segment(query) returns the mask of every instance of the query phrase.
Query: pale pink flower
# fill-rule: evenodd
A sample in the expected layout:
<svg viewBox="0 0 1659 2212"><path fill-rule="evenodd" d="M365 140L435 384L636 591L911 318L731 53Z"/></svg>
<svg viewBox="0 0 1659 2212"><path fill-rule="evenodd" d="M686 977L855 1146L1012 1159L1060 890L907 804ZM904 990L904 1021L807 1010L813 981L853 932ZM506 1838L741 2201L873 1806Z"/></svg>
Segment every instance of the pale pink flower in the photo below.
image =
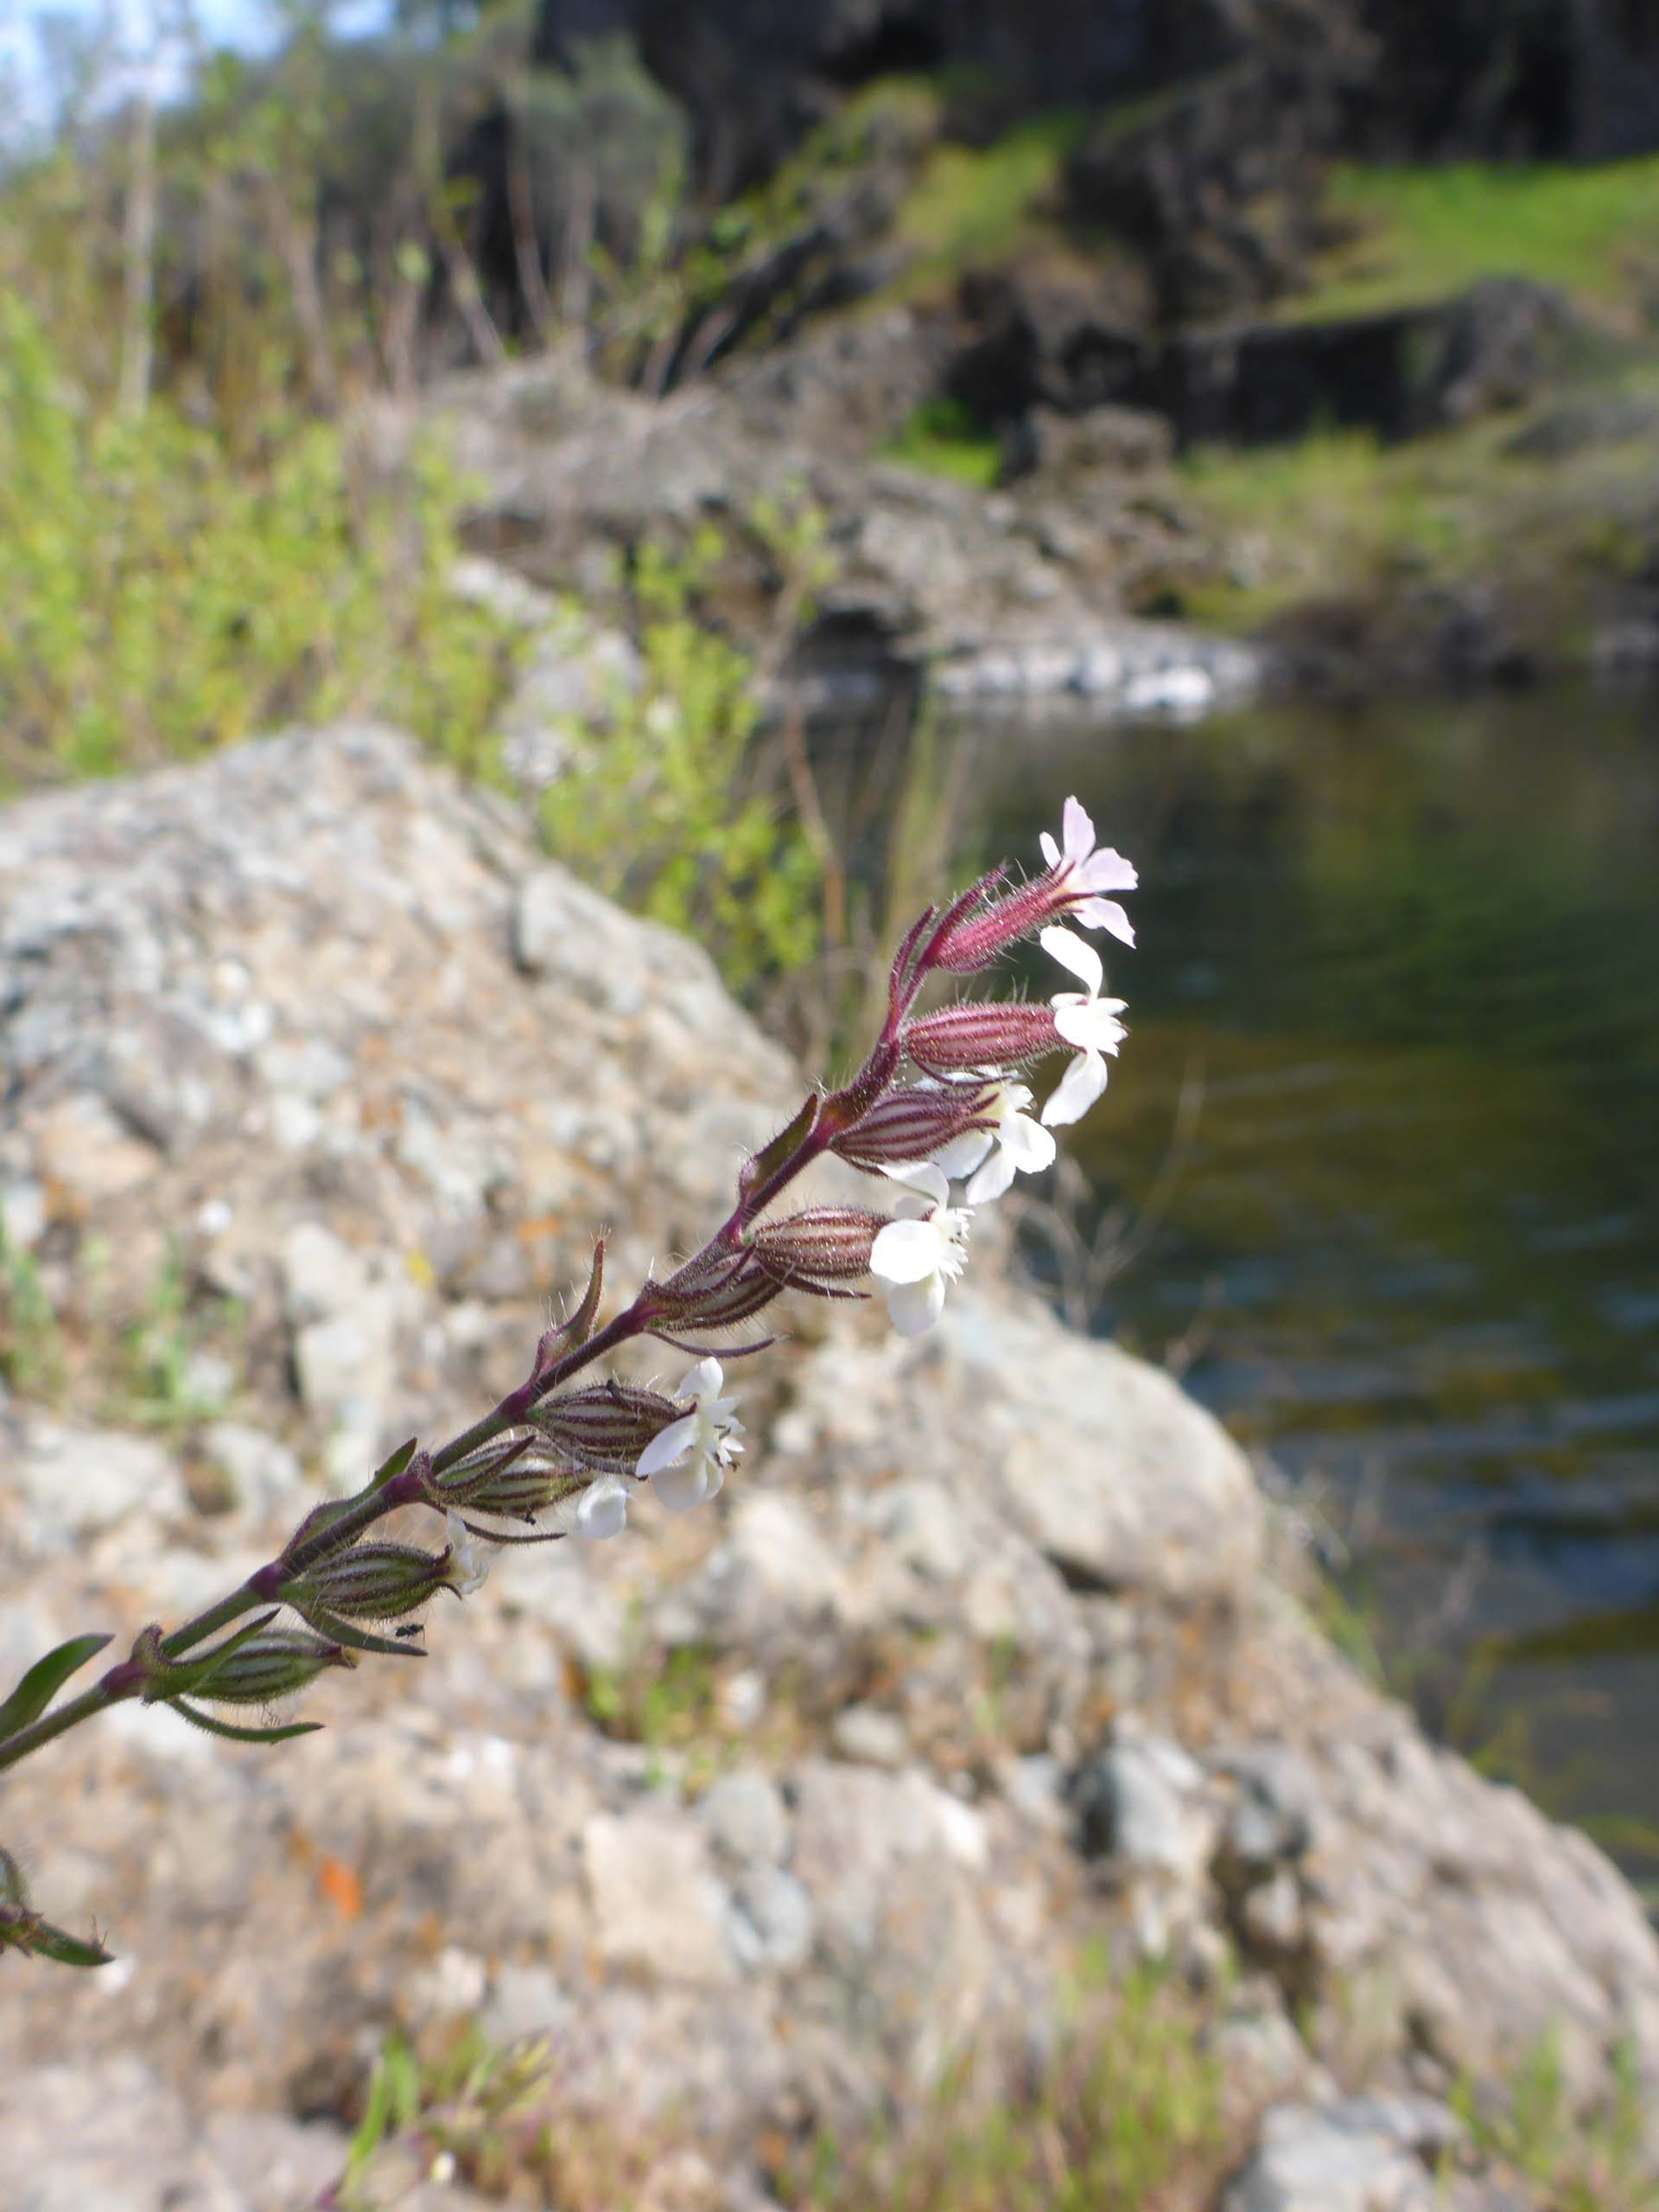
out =
<svg viewBox="0 0 1659 2212"><path fill-rule="evenodd" d="M1048 832L1041 833L1040 844L1069 917L1088 928L1103 928L1132 947L1135 934L1124 908L1119 902L1097 895L1107 891L1134 889L1139 881L1136 868L1113 849L1096 849L1094 823L1076 797L1067 797L1063 810L1062 844L1058 845Z"/></svg>

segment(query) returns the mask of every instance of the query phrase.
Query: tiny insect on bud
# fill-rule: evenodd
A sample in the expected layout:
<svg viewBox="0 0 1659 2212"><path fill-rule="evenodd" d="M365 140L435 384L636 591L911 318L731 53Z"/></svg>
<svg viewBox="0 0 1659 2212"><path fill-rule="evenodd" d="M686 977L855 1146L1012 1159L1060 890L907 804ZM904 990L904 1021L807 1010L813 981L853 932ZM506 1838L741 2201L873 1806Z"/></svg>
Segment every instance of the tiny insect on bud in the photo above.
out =
<svg viewBox="0 0 1659 2212"><path fill-rule="evenodd" d="M278 1596L304 1615L317 1611L346 1619L397 1619L417 1611L449 1582L448 1552L432 1555L415 1547L394 1543L359 1544L282 1586Z"/></svg>
<svg viewBox="0 0 1659 2212"><path fill-rule="evenodd" d="M242 1644L194 1687L196 1694L213 1701L264 1705L304 1689L328 1668L356 1666L356 1656L335 1643L296 1630L276 1630L264 1632Z"/></svg>
<svg viewBox="0 0 1659 2212"><path fill-rule="evenodd" d="M1060 1042L1051 1007L1016 1002L969 1001L944 1008L908 1026L903 1033L904 1046L914 1065L931 1074L946 1076L973 1072L992 1067L1012 1069L1025 1065L1058 1049Z"/></svg>
<svg viewBox="0 0 1659 2212"><path fill-rule="evenodd" d="M871 1249L887 1217L869 1210L841 1206L821 1206L758 1225L748 1239L762 1266L783 1285L808 1289L855 1281L868 1273Z"/></svg>
<svg viewBox="0 0 1659 2212"><path fill-rule="evenodd" d="M929 1158L956 1139L974 1129L989 1129L987 1110L995 1094L995 1085L965 1084L938 1090L915 1084L890 1093L880 1100L854 1127L836 1139L832 1149L850 1165L877 1173L888 1166Z"/></svg>
<svg viewBox="0 0 1659 2212"><path fill-rule="evenodd" d="M549 1397L535 1410L534 1424L556 1449L590 1470L632 1471L645 1446L680 1414L681 1409L658 1393L611 1382L601 1386Z"/></svg>

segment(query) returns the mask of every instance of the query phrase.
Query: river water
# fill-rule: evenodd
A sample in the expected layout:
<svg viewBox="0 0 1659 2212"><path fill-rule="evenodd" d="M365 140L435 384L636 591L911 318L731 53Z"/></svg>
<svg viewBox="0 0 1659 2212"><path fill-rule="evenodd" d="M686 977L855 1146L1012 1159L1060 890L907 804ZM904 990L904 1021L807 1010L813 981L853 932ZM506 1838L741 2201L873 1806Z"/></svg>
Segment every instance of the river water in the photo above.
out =
<svg viewBox="0 0 1659 2212"><path fill-rule="evenodd" d="M1189 728L981 722L953 731L961 865L1009 851L1031 857L1071 791L1141 871L1136 950L1108 945L1109 988L1129 1000L1130 1038L1077 1152L1091 1188L1027 1222L1027 1249L1090 1325L1179 1369L1188 1387L1282 1477L1287 1515L1332 1560L1351 1608L1337 1624L1356 1649L1374 1639L1390 1677L1448 1737L1599 1832L1638 1878L1659 1877L1659 730L1651 708L1604 697L1517 695L1452 703L1264 707ZM1027 969L1035 990L1067 984L1039 955Z"/></svg>

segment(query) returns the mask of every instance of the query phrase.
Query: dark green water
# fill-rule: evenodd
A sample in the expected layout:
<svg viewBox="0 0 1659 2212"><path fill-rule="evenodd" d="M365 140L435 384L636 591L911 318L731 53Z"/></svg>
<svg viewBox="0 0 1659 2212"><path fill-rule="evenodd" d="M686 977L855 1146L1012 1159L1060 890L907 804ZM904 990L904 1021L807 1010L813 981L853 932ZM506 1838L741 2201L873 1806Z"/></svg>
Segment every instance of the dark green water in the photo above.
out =
<svg viewBox="0 0 1659 2212"><path fill-rule="evenodd" d="M1635 1872L1659 1874L1659 717L1651 707L1596 697L1516 697L1363 710L1274 707L1183 729L981 725L962 730L964 856L1035 850L1070 790L1141 871L1136 950L1106 945L1110 987L1129 1000L1130 1039L1077 1149L1095 1188L1079 1226L1116 1208L1141 1221L1139 1256L1090 1298L1094 1325L1155 1357L1174 1356L1190 1388L1290 1478L1293 1505L1344 1567L1395 1675L1452 1737L1519 1774L1554 1808L1591 1820ZM1182 1087L1197 1117L1172 1160ZM1038 956L1033 988L1065 987Z"/></svg>

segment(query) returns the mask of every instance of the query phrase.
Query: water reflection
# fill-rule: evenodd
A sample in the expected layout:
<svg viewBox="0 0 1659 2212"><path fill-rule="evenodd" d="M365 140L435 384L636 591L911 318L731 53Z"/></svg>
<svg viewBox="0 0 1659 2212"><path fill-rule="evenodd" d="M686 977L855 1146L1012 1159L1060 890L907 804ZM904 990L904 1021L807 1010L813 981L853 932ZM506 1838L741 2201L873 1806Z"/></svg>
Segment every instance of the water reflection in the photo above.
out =
<svg viewBox="0 0 1659 2212"><path fill-rule="evenodd" d="M1540 1753L1574 1809L1638 1816L1659 1814L1659 736L1642 708L1579 696L1378 706L1358 713L1279 707L1186 729L974 728L965 855L1029 849L1076 789L1110 839L1141 863L1138 950L1107 948L1111 985L1130 999L1133 1033L1106 1103L1088 1124L1086 1164L1102 1205L1138 1206L1160 1177L1181 1086L1202 1077L1202 1110L1145 1254L1102 1298L1096 1322L1156 1357L1175 1339L1195 1350L1188 1385L1289 1472L1376 1508L1381 1596L1397 1622L1411 1618L1474 1548L1481 1560L1462 1635L1503 1635L1496 1691L1535 1712Z"/></svg>

